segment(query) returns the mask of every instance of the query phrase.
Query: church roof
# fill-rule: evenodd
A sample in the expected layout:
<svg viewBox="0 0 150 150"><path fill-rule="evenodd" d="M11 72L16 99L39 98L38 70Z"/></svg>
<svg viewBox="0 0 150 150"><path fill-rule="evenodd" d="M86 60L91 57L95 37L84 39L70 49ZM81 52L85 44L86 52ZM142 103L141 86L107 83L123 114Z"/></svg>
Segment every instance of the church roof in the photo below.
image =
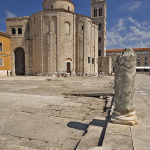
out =
<svg viewBox="0 0 150 150"><path fill-rule="evenodd" d="M72 3L74 6L75 7L74 3L70 0L55 0L58 1L66 1ZM45 0L43 3L47 1L49 0Z"/></svg>

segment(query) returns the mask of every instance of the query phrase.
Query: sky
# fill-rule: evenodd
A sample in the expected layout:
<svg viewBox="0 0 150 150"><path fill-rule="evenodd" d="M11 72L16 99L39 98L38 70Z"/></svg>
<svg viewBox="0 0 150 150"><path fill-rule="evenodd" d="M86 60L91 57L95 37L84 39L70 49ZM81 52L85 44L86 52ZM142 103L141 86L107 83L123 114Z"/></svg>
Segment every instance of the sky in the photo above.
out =
<svg viewBox="0 0 150 150"><path fill-rule="evenodd" d="M123 49L127 47L136 48L149 48L150 46L150 0L106 0L107 6L107 23L106 36L107 40L106 45L106 49ZM5 18L16 17L29 16L37 12L42 11L42 2L45 0L1 0L0 11L0 31L5 32L6 32L6 23ZM73 3L74 1L75 7L75 13L82 14L90 17L90 0L72 0Z"/></svg>

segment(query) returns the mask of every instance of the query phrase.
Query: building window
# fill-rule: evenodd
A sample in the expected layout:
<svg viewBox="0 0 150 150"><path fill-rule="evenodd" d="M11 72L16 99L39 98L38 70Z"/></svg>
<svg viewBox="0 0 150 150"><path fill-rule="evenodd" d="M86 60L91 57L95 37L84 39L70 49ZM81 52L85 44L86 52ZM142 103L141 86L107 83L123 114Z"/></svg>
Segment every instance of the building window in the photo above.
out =
<svg viewBox="0 0 150 150"><path fill-rule="evenodd" d="M114 66L114 62L112 62L112 66Z"/></svg>
<svg viewBox="0 0 150 150"><path fill-rule="evenodd" d="M98 56L101 56L101 50L98 50Z"/></svg>
<svg viewBox="0 0 150 150"><path fill-rule="evenodd" d="M0 66L4 66L3 59L4 58L0 58Z"/></svg>
<svg viewBox="0 0 150 150"><path fill-rule="evenodd" d="M16 29L14 28L12 28L12 34L16 34Z"/></svg>
<svg viewBox="0 0 150 150"><path fill-rule="evenodd" d="M147 61L147 57L145 57L145 61Z"/></svg>
<svg viewBox="0 0 150 150"><path fill-rule="evenodd" d="M114 57L112 57L112 61L114 61Z"/></svg>
<svg viewBox="0 0 150 150"><path fill-rule="evenodd" d="M84 26L82 26L82 30L84 30Z"/></svg>
<svg viewBox="0 0 150 150"><path fill-rule="evenodd" d="M69 6L68 8L68 12L70 10Z"/></svg>
<svg viewBox="0 0 150 150"><path fill-rule="evenodd" d="M22 28L18 28L18 34L22 34Z"/></svg>
<svg viewBox="0 0 150 150"><path fill-rule="evenodd" d="M99 11L99 16L102 16L102 8L100 8Z"/></svg>
<svg viewBox="0 0 150 150"><path fill-rule="evenodd" d="M99 44L101 44L101 38L100 36L98 40Z"/></svg>
<svg viewBox="0 0 150 150"><path fill-rule="evenodd" d="M94 58L92 58L92 64L94 64Z"/></svg>
<svg viewBox="0 0 150 150"><path fill-rule="evenodd" d="M99 24L99 30L102 30L102 24Z"/></svg>
<svg viewBox="0 0 150 150"><path fill-rule="evenodd" d="M145 62L145 66L147 66L147 62Z"/></svg>
<svg viewBox="0 0 150 150"><path fill-rule="evenodd" d="M137 61L140 61L140 57L136 58L139 60Z"/></svg>
<svg viewBox="0 0 150 150"><path fill-rule="evenodd" d="M97 9L94 9L94 17L97 17Z"/></svg>
<svg viewBox="0 0 150 150"><path fill-rule="evenodd" d="M0 51L3 51L3 45L0 41Z"/></svg>
<svg viewBox="0 0 150 150"><path fill-rule="evenodd" d="M140 66L140 62L138 62L138 66Z"/></svg>
<svg viewBox="0 0 150 150"><path fill-rule="evenodd" d="M51 5L51 9L53 9L53 5Z"/></svg>
<svg viewBox="0 0 150 150"><path fill-rule="evenodd" d="M88 57L88 63L90 63L90 57Z"/></svg>

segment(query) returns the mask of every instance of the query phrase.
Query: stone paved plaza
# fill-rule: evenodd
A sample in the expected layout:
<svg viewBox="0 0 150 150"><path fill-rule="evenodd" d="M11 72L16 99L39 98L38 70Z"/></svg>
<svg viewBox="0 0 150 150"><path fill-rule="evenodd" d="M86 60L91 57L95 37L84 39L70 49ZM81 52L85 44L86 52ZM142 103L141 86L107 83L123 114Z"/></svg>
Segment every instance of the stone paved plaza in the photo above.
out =
<svg viewBox="0 0 150 150"><path fill-rule="evenodd" d="M106 127L107 114L104 110L105 104L108 109L110 108L112 97L108 97L108 103L106 104L106 99L102 99L94 97L86 97L68 96L62 95L62 93L74 91L105 91L109 90L113 83L114 77L112 76L104 76L103 78L89 77L84 78L80 77L57 78L53 77L38 77L34 76L30 77L1 77L0 80L1 87L0 88L0 150L75 150L73 149L82 150L102 145L102 147L98 147L95 149L105 149L109 150L113 149L118 150L146 150L150 149L150 128L149 124L150 96L150 75L142 75L138 74L136 78L136 108L138 119L138 125L132 127L108 123ZM104 134L104 129L106 128L105 136ZM102 142L101 139L105 139Z"/></svg>

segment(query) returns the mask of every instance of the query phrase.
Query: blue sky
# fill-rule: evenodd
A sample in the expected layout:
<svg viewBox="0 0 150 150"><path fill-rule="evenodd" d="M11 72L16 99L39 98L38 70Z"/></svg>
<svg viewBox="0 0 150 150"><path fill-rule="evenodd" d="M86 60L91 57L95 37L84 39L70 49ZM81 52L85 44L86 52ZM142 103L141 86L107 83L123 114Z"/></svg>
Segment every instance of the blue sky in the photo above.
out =
<svg viewBox="0 0 150 150"><path fill-rule="evenodd" d="M136 48L140 47L144 48L146 47L150 47L150 0L106 0L107 4L107 49L115 49L129 47ZM5 19L8 17L14 17L29 16L32 14L42 10L42 4L43 0L3 0L1 1L0 12L0 31L6 32L6 24ZM72 0L74 3L76 7L75 12L81 14L88 16L90 16L90 0Z"/></svg>

